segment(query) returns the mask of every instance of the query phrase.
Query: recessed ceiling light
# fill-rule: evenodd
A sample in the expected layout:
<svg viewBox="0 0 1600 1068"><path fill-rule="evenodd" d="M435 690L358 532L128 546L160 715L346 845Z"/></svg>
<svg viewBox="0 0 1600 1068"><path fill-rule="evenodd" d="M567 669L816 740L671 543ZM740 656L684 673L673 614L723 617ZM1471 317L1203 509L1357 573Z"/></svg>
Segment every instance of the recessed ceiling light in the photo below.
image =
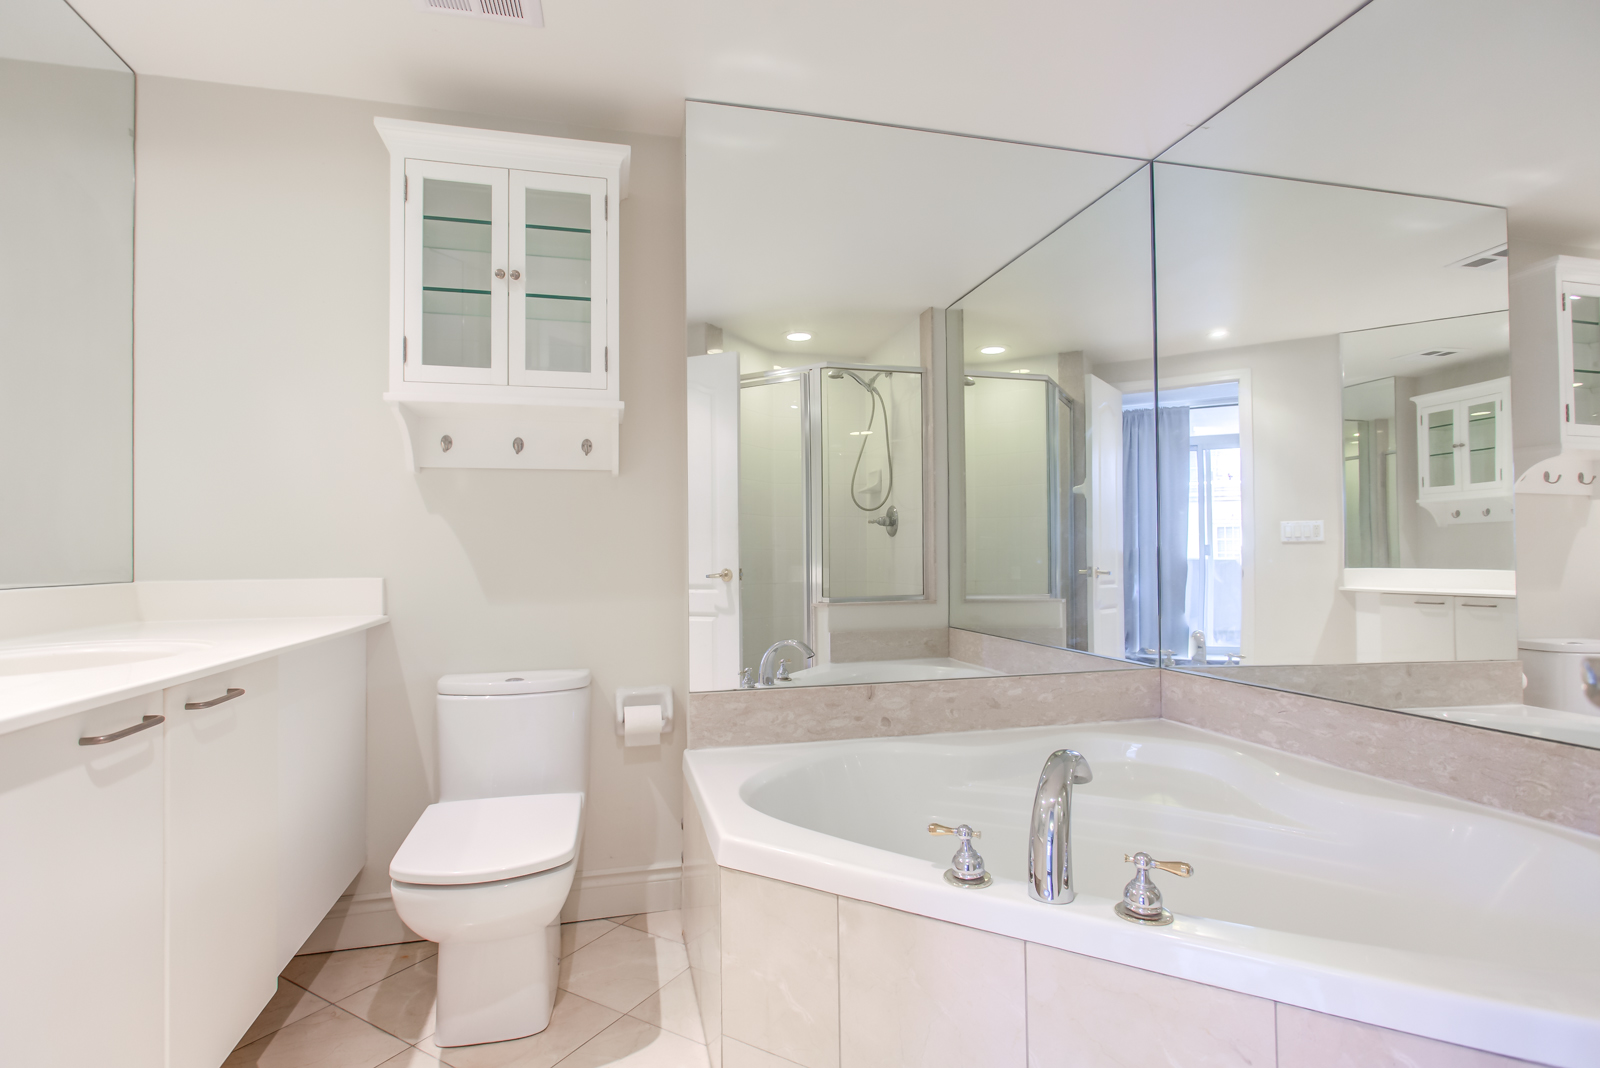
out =
<svg viewBox="0 0 1600 1068"><path fill-rule="evenodd" d="M979 349L980 353L987 355L994 355L1003 353L1007 350L1002 346L989 346Z"/></svg>
<svg viewBox="0 0 1600 1068"><path fill-rule="evenodd" d="M1225 338L1229 335L1229 331L1225 328L1218 327L1209 332L1208 337L1213 340L1219 340Z"/></svg>
<svg viewBox="0 0 1600 1068"><path fill-rule="evenodd" d="M792 342L802 342L811 340L812 336L810 333L799 331L786 334L786 339Z"/></svg>
<svg viewBox="0 0 1600 1068"><path fill-rule="evenodd" d="M1013 369L1010 373L1027 374L1032 373L1027 369Z"/></svg>
<svg viewBox="0 0 1600 1068"><path fill-rule="evenodd" d="M721 354L724 350L720 348L711 348L707 350L707 354Z"/></svg>

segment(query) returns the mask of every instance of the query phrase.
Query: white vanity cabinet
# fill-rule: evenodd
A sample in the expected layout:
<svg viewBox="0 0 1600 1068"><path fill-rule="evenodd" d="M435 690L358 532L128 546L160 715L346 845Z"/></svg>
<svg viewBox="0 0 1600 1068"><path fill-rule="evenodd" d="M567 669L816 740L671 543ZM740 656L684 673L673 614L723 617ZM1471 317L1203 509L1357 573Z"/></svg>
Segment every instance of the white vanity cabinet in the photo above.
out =
<svg viewBox="0 0 1600 1068"><path fill-rule="evenodd" d="M1417 409L1419 503L1442 525L1458 523L1505 522L1512 520L1512 482L1510 378L1503 378L1412 397Z"/></svg>
<svg viewBox="0 0 1600 1068"><path fill-rule="evenodd" d="M278 660L269 659L167 689L164 695L168 757L166 825L169 1068L218 1068L276 989L278 962L277 902L279 865L277 695Z"/></svg>
<svg viewBox="0 0 1600 1068"><path fill-rule="evenodd" d="M391 154L391 329L390 400L405 430L412 466L617 470L616 438L622 407L619 388L619 212L631 151L627 146L379 118L375 123Z"/></svg>
<svg viewBox="0 0 1600 1068"><path fill-rule="evenodd" d="M363 630L310 641L130 700L0 735L0 843L7 876L0 884L0 950L6 967L0 981L0 1062L73 1068L219 1068L275 992L278 974L359 872L365 860L366 634ZM79 741L116 732L125 734L90 746Z"/></svg>
<svg viewBox="0 0 1600 1068"><path fill-rule="evenodd" d="M32 726L0 738L0 851L6 871L0 882L0 962L0 1027L4 1036L0 1061L14 1065L157 1067L164 1063L164 879L165 735L159 723L102 744L81 745L80 741L140 727L162 713L159 693Z"/></svg>

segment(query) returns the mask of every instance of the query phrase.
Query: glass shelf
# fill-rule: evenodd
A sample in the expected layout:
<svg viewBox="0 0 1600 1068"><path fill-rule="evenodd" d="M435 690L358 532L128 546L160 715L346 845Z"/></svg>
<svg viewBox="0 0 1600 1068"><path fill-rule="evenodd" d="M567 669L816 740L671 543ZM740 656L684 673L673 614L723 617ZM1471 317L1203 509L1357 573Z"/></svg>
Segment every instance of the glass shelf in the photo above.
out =
<svg viewBox="0 0 1600 1068"><path fill-rule="evenodd" d="M587 234L592 233L591 229L571 227L566 227L529 223L524 225L526 229L565 232Z"/></svg>
<svg viewBox="0 0 1600 1068"><path fill-rule="evenodd" d="M424 292L434 292L481 295L486 296L491 295L489 290L470 288L462 288L431 286L422 286Z"/></svg>
<svg viewBox="0 0 1600 1068"><path fill-rule="evenodd" d="M491 226L491 220L425 214L422 218L426 221L431 221Z"/></svg>

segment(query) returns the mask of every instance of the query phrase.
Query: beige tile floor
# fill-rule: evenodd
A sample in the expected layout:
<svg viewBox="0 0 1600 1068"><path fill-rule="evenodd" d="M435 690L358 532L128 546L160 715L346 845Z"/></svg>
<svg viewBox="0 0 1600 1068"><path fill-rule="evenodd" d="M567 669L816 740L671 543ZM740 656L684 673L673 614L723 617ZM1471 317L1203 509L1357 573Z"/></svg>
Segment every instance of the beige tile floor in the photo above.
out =
<svg viewBox="0 0 1600 1068"><path fill-rule="evenodd" d="M540 1068L603 1068L707 1068L709 1063L688 968L679 914L674 911L563 924L560 987L550 1027L537 1035L513 1041L467 1047L441 1048L433 1045L436 944L417 942L295 957L280 977L277 992L222 1068Z"/></svg>

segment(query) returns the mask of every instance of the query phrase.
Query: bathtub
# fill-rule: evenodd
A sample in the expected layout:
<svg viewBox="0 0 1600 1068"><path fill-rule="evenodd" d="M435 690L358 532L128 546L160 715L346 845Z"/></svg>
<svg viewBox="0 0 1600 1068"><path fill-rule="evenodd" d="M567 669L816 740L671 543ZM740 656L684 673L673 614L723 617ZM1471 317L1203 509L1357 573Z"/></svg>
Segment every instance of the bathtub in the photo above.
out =
<svg viewBox="0 0 1600 1068"><path fill-rule="evenodd" d="M791 683L803 685L835 685L868 684L1000 676L1002 672L950 658L920 658L914 659L850 662L837 662L794 671Z"/></svg>
<svg viewBox="0 0 1600 1068"><path fill-rule="evenodd" d="M715 865L1348 1019L1565 1068L1600 1068L1600 838L1344 770L1163 720L689 751L685 757L687 789ZM1093 782L1074 789L1075 902L1059 907L1030 900L1025 886L1028 813L1040 766L1052 749L1078 748L1092 764ZM1133 870L1122 856L1139 851L1195 865L1192 879L1156 876L1177 921L1165 928L1137 927L1111 912ZM995 885L979 890L951 887L943 881L954 840L925 833L929 821L972 824Z"/></svg>
<svg viewBox="0 0 1600 1068"><path fill-rule="evenodd" d="M1416 715L1464 723L1539 738L1544 738L1594 748L1600 748L1600 714L1592 715L1523 704L1487 704L1481 705L1408 708L1400 710Z"/></svg>

